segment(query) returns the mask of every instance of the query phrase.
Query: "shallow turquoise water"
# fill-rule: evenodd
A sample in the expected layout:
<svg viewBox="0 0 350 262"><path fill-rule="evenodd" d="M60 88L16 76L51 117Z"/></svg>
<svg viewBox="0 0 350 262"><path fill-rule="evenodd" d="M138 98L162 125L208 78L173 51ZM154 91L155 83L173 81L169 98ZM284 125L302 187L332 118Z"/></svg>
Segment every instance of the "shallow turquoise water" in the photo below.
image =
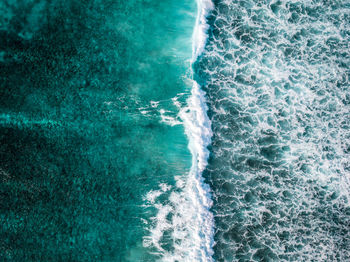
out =
<svg viewBox="0 0 350 262"><path fill-rule="evenodd" d="M1 211L0 256L2 261L152 261L160 256L152 253L152 247L144 247L143 238L150 233L144 223L158 212L144 201L145 195L163 183L174 185L174 176L188 174L191 162L191 156L187 148L188 143L182 125L176 125L178 109L170 98L178 97L180 103L184 102L190 88L187 81L191 55L191 38L196 12L195 2L190 0L172 1L44 1L1 1L0 6L0 107Z"/></svg>

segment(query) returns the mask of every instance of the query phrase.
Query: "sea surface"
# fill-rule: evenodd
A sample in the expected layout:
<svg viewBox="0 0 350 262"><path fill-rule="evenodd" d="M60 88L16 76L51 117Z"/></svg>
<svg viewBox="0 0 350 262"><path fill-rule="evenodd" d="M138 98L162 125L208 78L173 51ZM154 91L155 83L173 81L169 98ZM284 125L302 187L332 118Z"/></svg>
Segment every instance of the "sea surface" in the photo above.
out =
<svg viewBox="0 0 350 262"><path fill-rule="evenodd" d="M0 261L167 261L171 262L252 261L350 261L350 2L346 0L272 0L28 0L0 0Z"/></svg>
<svg viewBox="0 0 350 262"><path fill-rule="evenodd" d="M350 261L350 104L350 2L345 0L323 1L319 0L297 1L242 0L236 1L218 0L209 18L210 36L205 51L195 66L198 78L207 94L213 136L210 148L211 154L205 175L213 192L214 204L212 210L215 220L215 235L214 258L218 261Z"/></svg>
<svg viewBox="0 0 350 262"><path fill-rule="evenodd" d="M176 184L176 177L186 176L189 172L192 158L188 146L188 141L178 116L180 104L184 104L192 88L190 66L192 54L192 35L197 13L196 2L189 0L171 1L130 0L126 1L92 0L81 1L75 0L41 0L21 1L1 0L0 5L0 175L0 261L154 261L162 257L165 252L173 252L172 244L165 240L158 249L146 241L148 237L157 245L157 241L151 232L157 226L154 221L160 207L150 199L150 191L165 190L163 201ZM166 239L168 235L162 233L162 239Z"/></svg>

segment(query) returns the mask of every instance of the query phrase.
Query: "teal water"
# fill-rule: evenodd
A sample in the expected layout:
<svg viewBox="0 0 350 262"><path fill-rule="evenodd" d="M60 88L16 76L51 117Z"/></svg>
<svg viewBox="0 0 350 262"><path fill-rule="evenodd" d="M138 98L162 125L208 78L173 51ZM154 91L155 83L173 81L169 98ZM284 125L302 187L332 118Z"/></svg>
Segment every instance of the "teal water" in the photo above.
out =
<svg viewBox="0 0 350 262"><path fill-rule="evenodd" d="M350 261L350 217L350 104L349 81L350 4L345 0L280 1L260 0L225 1L221 0L190 0L170 1L133 0L127 1L93 0L80 1L70 0L2 0L0 4L0 141L0 261L294 261Z"/></svg>
<svg viewBox="0 0 350 262"><path fill-rule="evenodd" d="M218 261L350 261L350 161L350 88L349 83L350 69L350 1L335 0L287 1L253 0L232 1L214 0L215 7L209 18L210 36L204 52L196 64L197 80L206 90L213 135L209 163L204 174L213 192L213 213L215 221L215 235L214 258Z"/></svg>
<svg viewBox="0 0 350 262"><path fill-rule="evenodd" d="M145 238L156 223L151 218L157 216L158 210L145 199L156 189L176 185L175 177L187 175L191 165L191 155L187 147L188 142L177 114L179 110L178 104L183 105L192 85L188 82L192 45L191 38L196 16L196 4L193 0L165 1L132 0L126 1L76 1L72 0L58 1L35 0L31 1L15 1L5 0L0 2L0 140L0 211L0 222L2 226L0 237L0 261L154 261L162 257L165 252L173 252L172 240L166 240L166 231L162 236L161 252L154 246L145 244Z"/></svg>

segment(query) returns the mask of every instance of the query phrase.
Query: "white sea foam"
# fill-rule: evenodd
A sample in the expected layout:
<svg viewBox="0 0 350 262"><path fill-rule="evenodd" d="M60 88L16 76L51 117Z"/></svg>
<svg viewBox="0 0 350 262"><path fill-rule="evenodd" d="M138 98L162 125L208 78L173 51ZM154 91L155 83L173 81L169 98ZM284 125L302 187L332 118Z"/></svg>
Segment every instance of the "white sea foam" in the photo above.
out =
<svg viewBox="0 0 350 262"><path fill-rule="evenodd" d="M169 114L173 113L171 111L167 111L163 109L160 109L159 111L161 119L161 123L162 122L171 126L179 125L183 123L176 117L170 116L172 115L167 115L167 113Z"/></svg>
<svg viewBox="0 0 350 262"><path fill-rule="evenodd" d="M192 58L191 62L194 63L198 57L203 51L205 47L207 39L207 31L209 27L207 23L206 18L208 14L213 8L213 3L209 0L195 0L197 1L198 11L196 21L196 23L193 34L192 49L193 53L192 54Z"/></svg>
<svg viewBox="0 0 350 262"><path fill-rule="evenodd" d="M192 165L189 174L180 177L176 177L176 189L169 187L160 186L159 190L150 192L146 197L147 202L158 209L157 214L153 219L150 230L150 235L144 238L144 246L155 248L161 257L161 261L213 261L213 250L214 220L210 208L212 205L209 186L203 180L202 173L206 166L209 153L207 147L210 143L212 134L210 121L207 115L207 107L205 99L205 94L200 88L199 84L195 81L191 79L192 85L191 96L188 98L186 107L180 109L179 116L183 123L186 134L189 140L189 149L192 155ZM206 43L208 26L206 22L206 16L214 6L210 0L197 0L198 10L195 28L194 27L193 38L191 66L191 78L193 78L192 65L204 49ZM172 251L165 250L162 246L162 242L165 232L170 233L172 241ZM157 200L165 193L168 197L166 203Z"/></svg>
<svg viewBox="0 0 350 262"><path fill-rule="evenodd" d="M317 10L313 3L290 0L282 3L278 12L268 3L263 4L252 1L220 1L213 23L213 37L207 45L201 59L201 75L207 80L209 100L215 134L215 142L212 149L215 156L208 171L212 183L217 184L215 191L219 208L215 208L217 249L216 257L221 261L233 261L246 258L261 260L336 261L350 261L348 225L343 222L348 221L349 195L349 126L348 67L349 59L343 61L349 37L342 31L349 24L342 17L345 8L340 4L330 8L323 1ZM317 17L300 14L300 20L291 23L292 12L290 8L292 2L311 10L317 11ZM341 14L335 15L336 9ZM242 3L249 5L243 8Z"/></svg>

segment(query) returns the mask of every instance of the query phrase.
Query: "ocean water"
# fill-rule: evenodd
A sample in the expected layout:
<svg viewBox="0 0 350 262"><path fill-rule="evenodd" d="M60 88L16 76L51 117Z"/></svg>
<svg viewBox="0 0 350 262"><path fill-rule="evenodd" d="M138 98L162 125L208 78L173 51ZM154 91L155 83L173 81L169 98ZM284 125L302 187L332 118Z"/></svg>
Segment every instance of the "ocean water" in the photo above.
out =
<svg viewBox="0 0 350 262"><path fill-rule="evenodd" d="M349 201L350 157L350 91L349 87L350 63L350 2L341 0L329 1L292 1L246 0L238 1L216 0L208 22L210 26L209 39L204 52L195 65L196 76L206 93L213 133L209 163L204 174L212 190L213 205L212 210L215 222L215 233L214 260L219 261L350 261L350 205Z"/></svg>
<svg viewBox="0 0 350 262"><path fill-rule="evenodd" d="M0 4L0 81L1 85L0 144L1 173L0 196L0 261L152 261L169 258L177 252L180 257L201 252L196 245L192 250L186 251L192 241L181 245L182 237L175 237L178 248L174 246L173 229L165 223L175 214L167 210L180 201L187 203L185 199L169 199L177 196L171 192L181 192L192 165L192 156L179 112L184 109L191 94L192 82L191 62L192 54L192 35L197 15L196 2L191 0L165 1L132 0L124 1L95 0L79 1L72 0L58 1L34 0L30 1L2 0ZM189 232L177 211L178 234Z"/></svg>
<svg viewBox="0 0 350 262"><path fill-rule="evenodd" d="M2 0L0 4L0 146L0 261L249 261L350 261L350 94L349 90L350 60L350 2L345 0L326 1L214 0L131 0L127 1L103 0Z"/></svg>

